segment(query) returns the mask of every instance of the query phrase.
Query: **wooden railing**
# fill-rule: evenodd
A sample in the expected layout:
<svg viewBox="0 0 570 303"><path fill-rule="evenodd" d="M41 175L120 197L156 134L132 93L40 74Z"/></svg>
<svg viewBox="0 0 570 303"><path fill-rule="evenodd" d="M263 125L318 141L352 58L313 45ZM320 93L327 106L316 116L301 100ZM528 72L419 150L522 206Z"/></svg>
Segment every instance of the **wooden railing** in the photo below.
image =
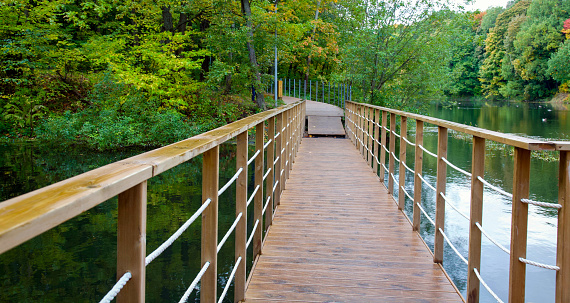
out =
<svg viewBox="0 0 570 303"><path fill-rule="evenodd" d="M217 253L232 230L218 244L218 195L228 187L219 188L219 145L237 136L236 174L232 180L236 182L236 219L232 227L235 232L235 264L232 274L235 278L234 301L245 299L246 280L246 250L249 239L253 245L253 259L260 255L262 247L262 226L268 227L285 185L305 127L305 102L299 102L257 114L208 132L131 158L116 162L18 197L0 203L0 254L68 220L113 197L118 196L117 266L118 302L145 302L145 266L161 253L158 249L150 255L146 256L146 228L147 180L203 153L202 206L187 223L191 224L201 213L202 221L201 254L201 272L187 292L188 295L201 279L200 293L202 302L217 302ZM247 168L250 162L255 164L255 189L251 198L247 197ZM247 206L252 199L254 204L254 226L251 237L247 237ZM255 128L255 143L256 153L248 160L248 132ZM262 192L264 179L266 183L266 193ZM231 284L231 277L226 285Z"/></svg>
<svg viewBox="0 0 570 303"><path fill-rule="evenodd" d="M414 230L420 230L420 220L423 209L421 204L422 182L436 192L435 220L425 216L435 227L433 259L435 263L441 263L443 259L444 242L447 238L444 232L446 197L446 178L448 165L471 177L470 214L464 215L469 221L469 238L468 259L462 257L448 240L448 243L467 265L467 302L479 302L480 285L487 286L480 276L482 234L488 236L482 227L483 192L484 186L493 186L484 180L486 140L490 140L514 147L513 193L507 193L498 188L494 188L512 199L511 228L511 239L510 250L489 239L510 255L508 294L508 302L525 302L526 264L556 270L555 301L561 303L570 301L570 204L570 142L546 142L469 126L429 117L381 107L346 101L346 118L347 134L383 183L386 170L388 178L388 192L393 194L398 191L398 208L403 209L406 196L413 201L413 213L412 226ZM556 265L541 264L526 259L527 240L528 204L558 209L557 244ZM529 200L530 170L531 152L538 150L558 151L559 155L558 203L546 203ZM455 166L447 160L448 129L473 136L472 168L470 173ZM422 164L424 152L428 153L437 158L437 167L436 186L429 185L422 176ZM437 155L428 151L423 146L425 122L438 127L438 142ZM413 171L406 164L406 148L408 144L415 145L415 162ZM413 197L405 191L405 177L407 171L414 174L414 188ZM415 144L407 139L408 118L416 121ZM396 162L399 162L399 179L394 176ZM399 137L400 150L396 150L396 137ZM397 115L400 121L398 135L397 131ZM389 156L388 167L386 167L386 152ZM501 300L488 288L490 292L499 302Z"/></svg>

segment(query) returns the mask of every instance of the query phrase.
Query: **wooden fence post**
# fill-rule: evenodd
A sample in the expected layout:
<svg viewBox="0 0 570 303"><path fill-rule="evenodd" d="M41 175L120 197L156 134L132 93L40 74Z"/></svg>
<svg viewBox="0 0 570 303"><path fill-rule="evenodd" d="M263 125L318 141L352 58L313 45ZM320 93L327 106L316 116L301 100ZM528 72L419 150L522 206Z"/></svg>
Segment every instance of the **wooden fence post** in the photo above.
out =
<svg viewBox="0 0 570 303"><path fill-rule="evenodd" d="M406 172L405 163L407 154L406 150L407 146L405 139L407 139L407 117L401 116L400 140L399 155L400 159L399 168L399 180L398 189L399 195L398 200L398 209L403 210L405 206L405 202L406 196L404 192L405 184L405 178Z"/></svg>
<svg viewBox="0 0 570 303"><path fill-rule="evenodd" d="M510 258L509 291L509 302L515 303L525 301L526 264L521 262L518 258L526 258L527 238L528 212L528 204L521 202L521 199L529 197L530 177L530 164L531 154L530 150L515 147L514 164L513 196L512 205L511 235Z"/></svg>
<svg viewBox="0 0 570 303"><path fill-rule="evenodd" d="M236 181L236 217L242 212L242 217L236 226L235 235L235 262L241 257L235 277L234 301L237 302L241 301L245 299L246 279L246 263L247 223L247 191L248 169L247 165L248 157L248 132L245 131L237 136L236 161L236 170L243 169Z"/></svg>
<svg viewBox="0 0 570 303"><path fill-rule="evenodd" d="M274 207L277 205L274 205L274 196L272 190L273 186L275 169L274 164L274 158L275 150L274 152L275 140L275 117L268 118L268 139L272 141L270 142L266 150L267 154L267 163L266 165L268 173L266 181L266 201L270 201L265 214L265 229L269 228L272 223L273 213Z"/></svg>
<svg viewBox="0 0 570 303"><path fill-rule="evenodd" d="M443 260L444 238L439 229L445 230L445 201L441 194L445 195L446 191L446 185L447 165L442 158L447 158L448 130L447 128L439 126L438 129L438 149L437 170L436 193L436 212L435 225L434 260L435 263L441 263Z"/></svg>
<svg viewBox="0 0 570 303"><path fill-rule="evenodd" d="M479 302L479 297L480 283L473 269L480 270L481 250L481 232L475 224L477 222L482 223L483 193L483 183L477 177L484 177L485 147L485 139L479 137L473 136L472 169L471 192L471 203L469 232L468 267L467 294L467 303L475 303Z"/></svg>
<svg viewBox="0 0 570 303"><path fill-rule="evenodd" d="M389 162L388 185L388 193L393 195L394 191L394 179L392 176L395 170L395 159L393 155L395 155L395 139L396 119L396 115L392 113L390 113L390 131L389 154Z"/></svg>
<svg viewBox="0 0 570 303"><path fill-rule="evenodd" d="M373 125L374 117L374 109L370 107L368 107L368 113L367 118L368 116L367 123L368 127L367 144L368 148L367 152L368 166L371 167L373 162L372 152L373 140L372 142L373 136L373 129L374 123Z"/></svg>
<svg viewBox="0 0 570 303"><path fill-rule="evenodd" d="M380 122L380 111L379 109L375 109L374 126L374 145L373 143L374 149L373 166L373 170L376 175L378 174L378 158L379 154L378 152L379 146L378 141L379 143L379 133L380 129L378 126Z"/></svg>
<svg viewBox="0 0 570 303"><path fill-rule="evenodd" d="M275 162L274 169L274 181L275 191L272 186L272 188L267 188L267 190L272 190L273 198L276 205L275 207L280 204L281 180L280 175L281 177L281 160L283 156L281 152L282 148L282 137L284 136L282 131L283 119L283 113L276 115L276 130L279 135L275 140L275 153L276 157L274 161Z"/></svg>
<svg viewBox="0 0 570 303"><path fill-rule="evenodd" d="M126 271L130 272L132 276L117 297L117 302L145 302L145 269L146 247L146 214L147 192L147 180L118 195L118 216L117 247L117 279L121 278Z"/></svg>
<svg viewBox="0 0 570 303"><path fill-rule="evenodd" d="M382 122L381 137L380 158L380 175L379 173L380 181L383 183L385 179L385 150L387 138L386 137L387 116L387 112L386 111L382 111Z"/></svg>
<svg viewBox="0 0 570 303"><path fill-rule="evenodd" d="M570 151L560 151L559 178L559 198L558 200L562 207L559 211L558 217L557 252L557 260L556 264L560 269L556 274L556 303L570 302L570 287L568 287L570 280Z"/></svg>
<svg viewBox="0 0 570 303"><path fill-rule="evenodd" d="M423 160L423 150L419 147L423 145L423 136L424 122L416 119L416 137L414 173L414 194L413 217L413 230L420 232L421 220L421 212L418 205L419 204L421 205L422 186L422 182L419 176L422 174Z"/></svg>
<svg viewBox="0 0 570 303"><path fill-rule="evenodd" d="M259 225L255 232L253 240L253 259L255 260L256 256L261 255L262 245L262 225L263 219L262 215L263 203L263 191L264 153L263 149L264 143L264 123L263 122L256 124L256 137L255 141L256 151L261 151L255 159L254 184L256 188L260 186L254 197L254 222L259 221ZM204 302L210 302L209 300Z"/></svg>
<svg viewBox="0 0 570 303"><path fill-rule="evenodd" d="M219 160L219 146L215 146L203 154L202 185L202 198L203 204L207 199L211 200L210 205L206 208L202 214L201 259L202 268L207 261L211 263L202 278L200 292L202 302L215 302L217 295L217 258L218 224L218 216Z"/></svg>

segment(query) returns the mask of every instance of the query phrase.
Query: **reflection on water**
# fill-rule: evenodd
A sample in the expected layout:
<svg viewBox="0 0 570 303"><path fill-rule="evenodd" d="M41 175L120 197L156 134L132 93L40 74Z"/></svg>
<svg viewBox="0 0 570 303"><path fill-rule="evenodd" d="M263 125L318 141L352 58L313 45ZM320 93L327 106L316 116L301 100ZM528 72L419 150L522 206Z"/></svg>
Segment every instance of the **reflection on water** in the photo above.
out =
<svg viewBox="0 0 570 303"><path fill-rule="evenodd" d="M451 108L435 105L429 115L435 117L497 131L520 134L541 139L570 140L570 120L567 119L568 111L553 108L543 104L508 104L501 107L470 103ZM527 259L552 265L556 264L557 213L555 209L538 207L529 205ZM485 188L482 226L496 241L508 249L510 246L511 200L489 188ZM500 298L506 302L508 298L509 256L482 235L482 247L481 276ZM545 161L533 158L531 162L531 174L530 196L533 200L556 203L558 198L558 161ZM514 163L513 165L512 147L500 146L487 149L485 161L485 180L512 193ZM530 302L554 302L555 271L538 268L530 265L527 267L526 288L526 300ZM460 212L468 216L470 212L470 178L448 166L446 196ZM469 225L467 220L450 207L446 205L445 232L463 256L467 257L469 236ZM471 171L471 140L462 136L456 136L450 131L448 143L448 159L457 166L467 171ZM467 282L467 267L445 242L444 267L464 296ZM423 171L428 182L435 187L437 160L424 152ZM435 192L423 184L422 193L422 202L426 211L435 219ZM437 128L426 125L424 136L424 147L433 152L437 152ZM422 214L422 227L421 234L433 251L434 228ZM491 295L481 286L481 302L495 302ZM409 172L406 177L406 191L413 193L413 176ZM407 163L414 163L414 147L407 146ZM412 218L412 202L407 198L405 211L408 217Z"/></svg>
<svg viewBox="0 0 570 303"><path fill-rule="evenodd" d="M0 256L0 302L98 302L115 283L116 259L117 198L114 198L55 228L5 253ZM141 153L142 149L123 152L94 153L78 149L63 151L48 147L31 144L0 145L0 179L2 183L0 201L5 200L106 164ZM184 223L201 206L201 158L199 157L148 180L147 254L155 249ZM150 302L172 302L180 299L200 269L200 246L201 224L199 218L173 245L147 267L147 286L146 299ZM219 217L219 232L222 236L230 227L235 217L235 186L231 186L220 198ZM234 262L234 240L232 235L219 253L218 269L220 290L224 287ZM235 145L225 144L221 146L220 184L224 184L235 172ZM189 302L199 301L199 289L190 297ZM233 292L229 292L226 301L233 301Z"/></svg>

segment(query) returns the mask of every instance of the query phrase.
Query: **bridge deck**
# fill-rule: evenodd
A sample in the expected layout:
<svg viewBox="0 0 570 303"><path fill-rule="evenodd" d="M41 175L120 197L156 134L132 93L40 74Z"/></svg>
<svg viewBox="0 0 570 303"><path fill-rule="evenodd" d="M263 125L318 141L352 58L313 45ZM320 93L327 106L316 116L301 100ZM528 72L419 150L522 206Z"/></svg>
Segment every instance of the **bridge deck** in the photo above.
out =
<svg viewBox="0 0 570 303"><path fill-rule="evenodd" d="M416 234L372 171L366 164L348 139L318 138L304 138L269 232L246 293L246 302L462 302L461 298L438 265L432 263L432 257L420 238Z"/></svg>

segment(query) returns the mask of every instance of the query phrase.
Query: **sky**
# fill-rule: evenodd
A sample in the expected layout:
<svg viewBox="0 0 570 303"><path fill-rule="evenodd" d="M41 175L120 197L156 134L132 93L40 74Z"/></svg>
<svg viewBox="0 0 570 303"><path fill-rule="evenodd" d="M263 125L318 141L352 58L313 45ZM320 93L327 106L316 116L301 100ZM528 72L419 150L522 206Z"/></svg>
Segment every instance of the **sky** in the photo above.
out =
<svg viewBox="0 0 570 303"><path fill-rule="evenodd" d="M493 6L498 6L505 7L507 3L510 0L473 0L471 5L465 5L466 9L470 10L474 10L478 9L482 11L486 10L488 7ZM455 0L459 3L464 4L465 2L466 1L460 0Z"/></svg>

